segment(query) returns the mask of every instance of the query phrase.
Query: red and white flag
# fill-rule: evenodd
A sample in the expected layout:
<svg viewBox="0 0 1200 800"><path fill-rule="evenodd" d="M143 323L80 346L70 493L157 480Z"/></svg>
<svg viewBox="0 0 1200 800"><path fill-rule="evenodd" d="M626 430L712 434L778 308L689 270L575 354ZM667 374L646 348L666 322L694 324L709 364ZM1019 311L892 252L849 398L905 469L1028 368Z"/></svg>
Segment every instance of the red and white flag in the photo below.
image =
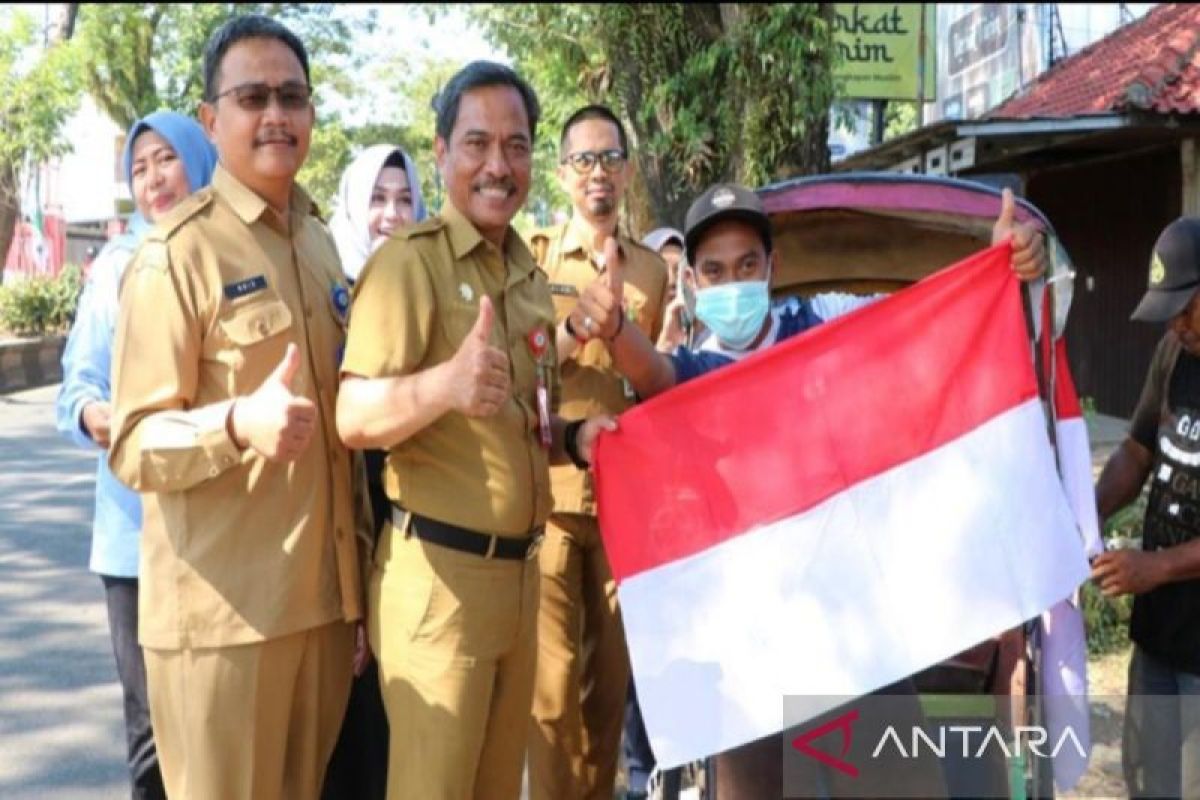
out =
<svg viewBox="0 0 1200 800"><path fill-rule="evenodd" d="M596 472L601 530L618 589L641 708L656 756L663 769L720 752L783 729L783 696L806 695L813 714L901 679L1032 617L1069 595L1089 572L1049 443L1009 247L1003 244L971 257L887 298L643 403L621 416L620 429L597 442Z"/></svg>

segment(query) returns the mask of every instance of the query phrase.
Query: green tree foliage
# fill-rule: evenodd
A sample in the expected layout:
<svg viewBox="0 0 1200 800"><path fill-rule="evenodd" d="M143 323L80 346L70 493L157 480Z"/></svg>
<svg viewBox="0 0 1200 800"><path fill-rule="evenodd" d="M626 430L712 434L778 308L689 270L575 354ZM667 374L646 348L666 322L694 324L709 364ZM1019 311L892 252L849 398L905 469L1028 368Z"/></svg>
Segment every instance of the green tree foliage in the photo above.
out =
<svg viewBox="0 0 1200 800"><path fill-rule="evenodd" d="M916 102L888 101L884 113L885 123L884 140L892 139L910 132L917 128L917 106Z"/></svg>
<svg viewBox="0 0 1200 800"><path fill-rule="evenodd" d="M11 9L0 30L0 274L20 212L20 180L24 170L70 149L60 133L65 121L78 105L80 95L75 44L69 41L54 43L44 50L39 50L40 32L33 19L23 9Z"/></svg>
<svg viewBox="0 0 1200 800"><path fill-rule="evenodd" d="M516 67L531 80L544 102L549 127L583 101L607 102L627 122L633 152L648 195L650 216L679 225L693 196L715 180L732 179L754 184L828 169L828 110L834 97L831 8L830 4L732 4L668 3L652 4L478 5L469 13L493 43L514 55Z"/></svg>
<svg viewBox="0 0 1200 800"><path fill-rule="evenodd" d="M374 30L375 11L351 17L339 12L334 4L197 3L193 4L153 3L149 4L85 4L80 12L78 36L82 49L82 69L88 92L117 125L127 130L135 120L155 110L168 109L194 115L203 96L203 52L209 36L221 24L237 14L262 13L279 19L299 36L308 50L319 120L308 159L298 179L309 188L321 208L329 208L342 167L348 162L352 142L330 101L355 102L359 89L352 79L353 71L364 63L368 55L354 46L356 39Z"/></svg>

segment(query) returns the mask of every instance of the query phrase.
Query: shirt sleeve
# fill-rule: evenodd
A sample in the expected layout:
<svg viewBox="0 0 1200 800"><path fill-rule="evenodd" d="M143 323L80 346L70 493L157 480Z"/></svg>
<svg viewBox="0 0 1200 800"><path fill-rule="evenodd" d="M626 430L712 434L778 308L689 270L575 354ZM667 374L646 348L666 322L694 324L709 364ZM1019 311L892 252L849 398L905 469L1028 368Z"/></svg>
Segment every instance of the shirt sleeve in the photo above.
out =
<svg viewBox="0 0 1200 800"><path fill-rule="evenodd" d="M111 398L110 375L113 337L117 305L117 287L121 268L131 255L126 248L112 247L99 256L93 264L78 303L75 318L65 346L62 358L63 381L56 402L56 425L59 432L78 446L89 449L98 447L82 425L82 411L88 403L107 401Z"/></svg>
<svg viewBox="0 0 1200 800"><path fill-rule="evenodd" d="M1129 434L1132 439L1153 452L1159 426L1166 380L1169 374L1168 368L1174 348L1170 347L1172 334L1168 333L1160 342L1156 349L1146 376L1140 397L1131 419Z"/></svg>
<svg viewBox="0 0 1200 800"><path fill-rule="evenodd" d="M201 264L171 264L166 244L152 241L145 243L135 256L121 288L113 358L113 392L115 412L109 463L115 475L125 484L141 492L180 492L217 476L241 462L243 454L227 431L226 420L234 399L194 408L202 344L202 325L198 315L195 289L190 280L201 273Z"/></svg>
<svg viewBox="0 0 1200 800"><path fill-rule="evenodd" d="M350 313L345 354L341 368L342 373L371 378L407 375L421 367L429 350L437 310L433 286L426 267L413 246L405 240L391 240L373 254L356 285Z"/></svg>
<svg viewBox="0 0 1200 800"><path fill-rule="evenodd" d="M717 352L689 350L681 345L667 357L672 361L675 370L676 386L731 363L732 359Z"/></svg>
<svg viewBox="0 0 1200 800"><path fill-rule="evenodd" d="M816 294L809 301L812 310L822 321L828 321L871 304L887 295L880 293L869 295L858 295L849 293L833 292Z"/></svg>

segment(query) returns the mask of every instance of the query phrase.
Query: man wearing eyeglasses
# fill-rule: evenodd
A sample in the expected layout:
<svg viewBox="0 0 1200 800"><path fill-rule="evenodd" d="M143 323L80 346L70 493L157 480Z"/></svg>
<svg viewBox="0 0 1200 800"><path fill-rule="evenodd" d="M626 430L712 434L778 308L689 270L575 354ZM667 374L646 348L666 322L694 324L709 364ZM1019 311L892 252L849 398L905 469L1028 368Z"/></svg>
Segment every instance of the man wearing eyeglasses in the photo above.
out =
<svg viewBox="0 0 1200 800"><path fill-rule="evenodd" d="M122 481L145 494L140 636L145 652L150 707L166 789L173 798L316 798L344 711L351 681L355 621L363 614L350 455L336 434L335 399L349 296L334 244L308 196L293 181L307 154L314 119L306 51L293 32L265 16L235 17L215 32L205 48L202 122L220 157L211 186L178 205L148 236L126 276L115 343L112 468Z"/></svg>
<svg viewBox="0 0 1200 800"><path fill-rule="evenodd" d="M591 474L568 466L550 468L555 506L539 556L541 594L538 621L538 656L529 757L531 798L612 798L629 676L628 655L616 599L616 590L599 535ZM567 223L531 236L531 251L548 278L555 307L562 393L560 411L564 418L578 419L599 414L617 415L633 403L633 391L614 369L603 340L614 336L619 324L634 324L653 340L661 329L667 281L667 266L657 254L618 231L618 206L631 174L626 135L621 121L606 106L589 105L575 112L564 125L560 141L559 182L572 201L574 213ZM616 296L609 285L602 253L609 238L615 238L625 256L624 309L606 330L578 309L579 299L586 294L611 303Z"/></svg>

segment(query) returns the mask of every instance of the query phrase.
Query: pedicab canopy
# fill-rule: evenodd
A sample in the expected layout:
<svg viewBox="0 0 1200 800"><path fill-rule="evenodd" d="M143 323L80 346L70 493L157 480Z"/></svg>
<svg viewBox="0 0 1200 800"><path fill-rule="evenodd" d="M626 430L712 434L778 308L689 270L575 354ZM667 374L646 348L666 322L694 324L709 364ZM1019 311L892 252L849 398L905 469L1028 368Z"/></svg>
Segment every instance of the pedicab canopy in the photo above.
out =
<svg viewBox="0 0 1200 800"><path fill-rule="evenodd" d="M772 223L777 258L772 291L777 295L808 294L833 290L867 293L899 289L990 245L991 229L1001 210L1001 191L986 185L961 179L892 173L852 173L794 179L764 187L758 190ZM1017 198L1017 219L1050 232L1049 222L1032 204Z"/></svg>

